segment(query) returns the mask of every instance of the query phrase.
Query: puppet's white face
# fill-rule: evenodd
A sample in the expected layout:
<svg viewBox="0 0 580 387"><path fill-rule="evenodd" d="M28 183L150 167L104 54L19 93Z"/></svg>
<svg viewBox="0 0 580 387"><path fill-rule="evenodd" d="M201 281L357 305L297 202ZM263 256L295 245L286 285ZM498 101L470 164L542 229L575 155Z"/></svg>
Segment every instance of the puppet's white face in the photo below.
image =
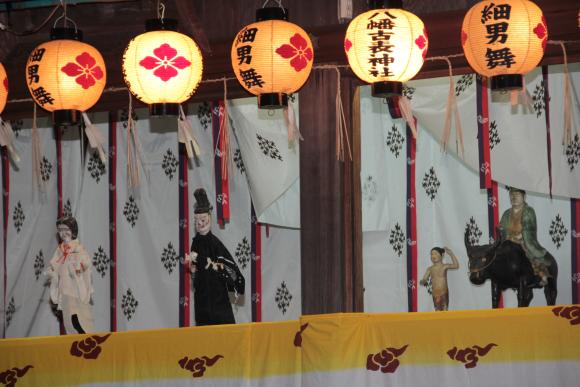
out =
<svg viewBox="0 0 580 387"><path fill-rule="evenodd" d="M210 214L206 213L203 213L199 214L194 214L195 228L197 233L202 234L200 235L205 235L210 231L211 227L211 218Z"/></svg>
<svg viewBox="0 0 580 387"><path fill-rule="evenodd" d="M61 224L57 226L57 232L60 238L63 243L69 243L72 239L72 233L69 227L63 224Z"/></svg>

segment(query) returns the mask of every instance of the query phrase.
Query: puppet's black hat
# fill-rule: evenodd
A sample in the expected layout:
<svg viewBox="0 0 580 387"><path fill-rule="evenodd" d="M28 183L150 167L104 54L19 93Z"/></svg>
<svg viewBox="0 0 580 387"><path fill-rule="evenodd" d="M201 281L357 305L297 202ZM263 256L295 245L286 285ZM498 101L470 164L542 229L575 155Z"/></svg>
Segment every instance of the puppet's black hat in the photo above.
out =
<svg viewBox="0 0 580 387"><path fill-rule="evenodd" d="M201 188L195 190L194 194L196 201L196 203L194 207L194 213L197 214L206 213L210 213L212 209L212 207L208 199L205 189Z"/></svg>

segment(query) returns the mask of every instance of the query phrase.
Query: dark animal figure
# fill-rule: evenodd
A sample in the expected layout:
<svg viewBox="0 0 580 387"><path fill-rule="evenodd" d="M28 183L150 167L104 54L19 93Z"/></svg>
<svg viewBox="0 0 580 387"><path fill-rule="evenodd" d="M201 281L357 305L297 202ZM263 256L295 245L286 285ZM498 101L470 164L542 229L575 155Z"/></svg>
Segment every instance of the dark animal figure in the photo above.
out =
<svg viewBox="0 0 580 387"><path fill-rule="evenodd" d="M514 289L517 293L518 307L528 307L533 297L533 288L544 288L547 305L555 305L557 294L557 284L558 266L552 255L547 252L547 257L550 262L548 269L549 273L548 282L545 286L541 283L541 279L535 274L531 264L524 251L520 245L508 240L498 240L493 244L478 246L470 246L468 231L466 231L464 240L469 260L469 281L476 285L482 285L487 279L491 279L492 307L497 309L501 292L509 288Z"/></svg>

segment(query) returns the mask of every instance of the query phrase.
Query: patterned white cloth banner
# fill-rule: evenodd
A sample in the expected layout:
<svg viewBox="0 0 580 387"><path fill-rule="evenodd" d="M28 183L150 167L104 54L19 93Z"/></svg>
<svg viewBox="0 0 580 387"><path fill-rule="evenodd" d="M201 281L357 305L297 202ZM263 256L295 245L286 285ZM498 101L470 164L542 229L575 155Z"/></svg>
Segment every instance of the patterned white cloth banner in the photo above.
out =
<svg viewBox="0 0 580 387"><path fill-rule="evenodd" d="M299 141L295 141L292 146L288 141L288 134L282 111L272 112L258 109L255 102L255 98L249 98L229 101L228 111L231 118L244 163L247 169L247 177L256 213L260 222L285 227L300 228L299 197ZM293 109L297 111L297 101Z"/></svg>
<svg viewBox="0 0 580 387"><path fill-rule="evenodd" d="M519 105L512 109L509 93L503 94L498 92L490 93L489 114L491 158L492 162L492 176L495 181L539 193L549 194L548 157L547 134L545 120L546 109L549 108L550 120L552 167L553 181L552 194L566 197L580 197L580 141L575 135L580 133L580 103L577 95L573 95L573 123L572 144L566 148L562 147L563 124L563 73L562 66L549 66L549 82L550 103L546 108L544 99L545 87L540 67L525 76L526 87L532 98L532 112ZM445 100L439 97L447 92L448 77L412 81L407 84L407 92L410 96L414 114L427 131L439 140L442 134L445 120ZM479 170L477 127L477 118L475 74L455 77L457 101L464 132L465 154L462 160L473 170ZM580 63L569 64L570 76L574 90L580 83ZM456 140L452 132L449 148L450 153L457 154Z"/></svg>
<svg viewBox="0 0 580 387"><path fill-rule="evenodd" d="M149 119L145 110L137 110L136 129L143 148L142 159L143 165L141 183L138 189L129 189L127 183L126 167L127 147L127 130L122 126L117 127L117 220L116 229L118 245L117 250L117 267L118 275L117 292L118 322L119 330L160 328L161 327L178 327L178 302L179 298L178 289L178 232L179 228L178 203L177 119L174 117Z"/></svg>
<svg viewBox="0 0 580 387"><path fill-rule="evenodd" d="M434 311L432 297L424 286L406 281L407 265L405 251L408 243L418 243L417 280L421 279L427 268L431 265L430 251L434 246L451 248L459 259L459 270L448 270L447 277L450 297L449 308L453 310L490 308L491 304L491 292L489 282L481 286L471 285L467 273L467 258L464 243L465 230L474 244L489 244L488 196L486 190L480 190L478 174L455 155L442 153L439 141L428 131L435 118L418 119L419 135L417 144L416 177L417 203L406 203L405 188L407 181L405 162L406 140L397 120L392 120L383 101L371 97L368 88L363 88L361 95L362 124L361 129L362 157L361 176L363 216L363 258L366 311L407 311L407 287L415 288L418 294L418 311ZM572 233L570 229L570 201L566 199L550 199L546 195L529 192L525 199L536 211L539 242L556 258L559 268L557 304L572 302L572 281L574 277L570 261ZM417 241L410 241L406 228L405 211L407 205L415 205L417 209ZM491 205L499 206L499 216L510 206L506 187L499 185L499 202ZM515 292L509 290L504 293L504 306L518 306ZM543 291L535 290L532 305L547 305ZM477 149L466 140L466 160L470 152L475 152L473 160L478 164ZM419 92L417 88L411 99L412 104ZM467 119L462 118L465 127L469 126ZM464 87L476 89L475 84ZM468 85L465 80L457 85ZM472 127L477 122L471 117ZM494 161L495 170L500 169ZM541 172L548 169L545 165ZM446 263L452 262L446 257Z"/></svg>
<svg viewBox="0 0 580 387"><path fill-rule="evenodd" d="M5 336L11 337L55 335L59 333L59 324L49 304L49 289L46 285L47 279L42 273L56 248L57 187L57 168L56 149L53 132L47 120L39 120L38 124L41 147L40 167L41 177L46 185L46 192L40 192L32 186L31 129L33 123L29 120L12 124L15 131L14 145L22 158L17 168L11 165L9 173L9 192L5 192L9 199L6 260L6 304L3 315L6 325Z"/></svg>

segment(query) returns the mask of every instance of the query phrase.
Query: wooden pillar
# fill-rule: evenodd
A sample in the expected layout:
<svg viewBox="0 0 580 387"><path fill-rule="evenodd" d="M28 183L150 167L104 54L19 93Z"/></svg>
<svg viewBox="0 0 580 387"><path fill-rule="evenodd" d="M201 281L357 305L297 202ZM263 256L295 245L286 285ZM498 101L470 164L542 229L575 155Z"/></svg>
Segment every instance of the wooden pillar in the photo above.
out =
<svg viewBox="0 0 580 387"><path fill-rule="evenodd" d="M347 129L353 160L349 159L347 147L345 142L345 162L336 159L336 118L337 72L333 69L321 69L313 71L307 83L299 93L300 130L305 140L300 143L301 264L302 286L302 313L307 314L363 311L362 278L362 254L360 170L360 132L357 125L353 126L351 110L356 81L349 77L342 77L340 84Z"/></svg>

